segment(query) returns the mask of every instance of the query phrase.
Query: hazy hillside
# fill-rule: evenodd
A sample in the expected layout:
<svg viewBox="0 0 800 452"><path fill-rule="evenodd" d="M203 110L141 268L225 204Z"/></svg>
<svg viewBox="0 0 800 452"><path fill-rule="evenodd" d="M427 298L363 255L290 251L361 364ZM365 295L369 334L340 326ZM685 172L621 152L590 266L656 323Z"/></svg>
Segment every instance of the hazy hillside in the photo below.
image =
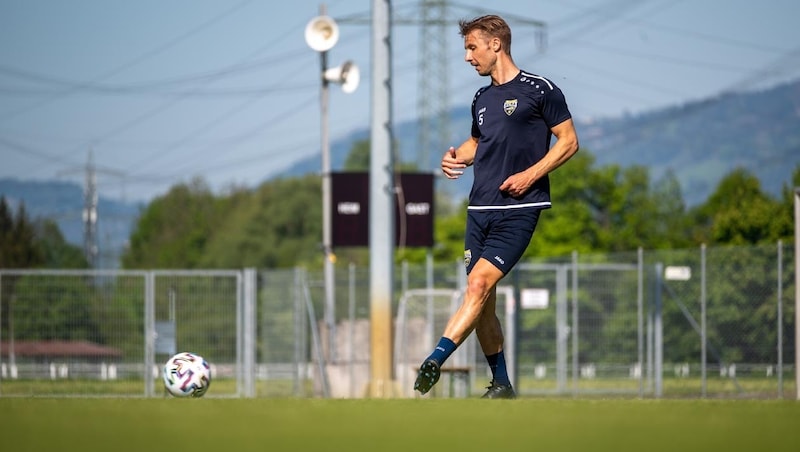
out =
<svg viewBox="0 0 800 452"><path fill-rule="evenodd" d="M40 182L36 181L22 181L14 179L0 179L0 194L6 198L16 215L18 203L23 202L29 218L50 218L57 222L67 241L82 247L84 233L82 217L83 203L83 189L78 183L59 181ZM98 201L98 229L97 240L101 255L101 268L115 267L120 252L127 242L140 209L139 205L111 200L100 197Z"/></svg>
<svg viewBox="0 0 800 452"><path fill-rule="evenodd" d="M794 167L800 163L800 80L760 92L724 94L715 98L640 115L589 122L576 121L582 147L596 155L598 164L643 165L649 168L652 176L656 179L669 169L673 170L680 181L687 204L693 205L703 202L723 176L736 167L746 167L760 178L765 191L778 195L783 184L789 182ZM416 144L417 123L396 123L394 133L403 160L419 162L420 167L436 171L443 150L429 151L427 166L420 162ZM333 171L340 170L354 141L368 138L369 130L353 132L344 139L331 143L331 160ZM468 132L470 120L468 106L452 108L451 116L452 144L462 142ZM295 175L321 171L319 157L297 162L285 175ZM454 185L460 195L467 196L469 179ZM581 112L573 112L578 119Z"/></svg>
<svg viewBox="0 0 800 452"><path fill-rule="evenodd" d="M604 121L593 124L580 124L582 145L590 149L597 157L599 163L635 164L647 166L656 177L671 168L680 180L686 200L691 204L704 201L721 177L735 167L745 167L759 177L765 190L778 195L783 184L790 182L792 170L800 163L800 80L761 92L738 94L725 94L713 99L635 117Z"/></svg>

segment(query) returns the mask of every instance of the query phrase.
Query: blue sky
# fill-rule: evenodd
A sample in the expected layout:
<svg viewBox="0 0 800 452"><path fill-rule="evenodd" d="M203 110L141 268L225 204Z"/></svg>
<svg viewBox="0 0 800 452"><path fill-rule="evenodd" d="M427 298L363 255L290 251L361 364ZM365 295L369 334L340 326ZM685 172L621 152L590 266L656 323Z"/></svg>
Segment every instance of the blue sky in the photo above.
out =
<svg viewBox="0 0 800 452"><path fill-rule="evenodd" d="M200 175L217 191L232 186L252 186L279 173L298 159L320 154L319 57L304 42L303 28L319 12L320 2L301 0L282 2L259 0L71 0L0 0L0 176L31 180L57 179L81 182L90 149L94 156L102 196L143 201L166 192L173 185ZM767 0L758 3L741 0L518 0L493 2L466 0L448 3L453 23L446 34L450 106L467 108L475 90L486 83L463 60L463 44L457 31L456 20L484 13L519 16L547 23L547 47L537 51L534 27L512 23L514 60L521 68L550 77L564 90L574 117L584 120L634 114L713 96L725 91L757 89L800 76L800 3L795 0ZM361 68L361 84L354 94L344 94L333 85L330 98L330 127L332 141L370 124L370 27L342 20L340 41L328 54L331 67L350 59ZM419 25L397 25L393 30L393 114L396 121L416 119L420 60ZM371 0L332 0L324 3L329 16L343 19L370 16ZM392 2L395 17L419 17L419 0Z"/></svg>

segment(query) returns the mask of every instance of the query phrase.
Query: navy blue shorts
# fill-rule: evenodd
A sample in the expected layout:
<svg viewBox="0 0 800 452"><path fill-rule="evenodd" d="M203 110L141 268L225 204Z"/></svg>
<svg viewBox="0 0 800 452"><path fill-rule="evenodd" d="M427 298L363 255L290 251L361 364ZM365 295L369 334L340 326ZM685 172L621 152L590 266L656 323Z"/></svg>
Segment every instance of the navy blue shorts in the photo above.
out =
<svg viewBox="0 0 800 452"><path fill-rule="evenodd" d="M519 208L502 210L468 210L466 226L464 261L468 275L478 259L482 257L493 264L506 275L523 255L529 244L541 213L541 209L533 208Z"/></svg>

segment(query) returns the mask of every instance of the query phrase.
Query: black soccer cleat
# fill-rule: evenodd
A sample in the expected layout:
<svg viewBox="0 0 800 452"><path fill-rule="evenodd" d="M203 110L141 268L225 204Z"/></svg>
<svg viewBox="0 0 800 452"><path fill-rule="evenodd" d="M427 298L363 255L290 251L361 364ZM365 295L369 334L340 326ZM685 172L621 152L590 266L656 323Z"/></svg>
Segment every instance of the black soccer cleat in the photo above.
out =
<svg viewBox="0 0 800 452"><path fill-rule="evenodd" d="M441 373L439 364L435 360L429 359L424 361L419 370L417 378L414 385L414 390L418 391L423 395L427 393L439 379Z"/></svg>
<svg viewBox="0 0 800 452"><path fill-rule="evenodd" d="M487 388L487 392L480 398L497 399L515 399L516 395L512 385L502 385L496 384L493 379L490 384Z"/></svg>

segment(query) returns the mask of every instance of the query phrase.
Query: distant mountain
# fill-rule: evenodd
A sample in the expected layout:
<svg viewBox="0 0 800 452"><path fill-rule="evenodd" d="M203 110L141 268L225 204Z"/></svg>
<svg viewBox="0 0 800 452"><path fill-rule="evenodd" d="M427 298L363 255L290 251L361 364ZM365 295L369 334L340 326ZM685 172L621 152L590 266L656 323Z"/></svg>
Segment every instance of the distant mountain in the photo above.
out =
<svg viewBox="0 0 800 452"><path fill-rule="evenodd" d="M747 169L759 178L765 191L778 196L783 185L790 183L793 170L800 162L800 80L758 92L726 93L711 99L637 116L580 125L581 142L596 156L600 164L641 165L648 167L655 178L662 175L670 168L677 176L683 189L685 199L690 205L703 202L725 174L738 167Z"/></svg>
<svg viewBox="0 0 800 452"><path fill-rule="evenodd" d="M724 175L738 167L746 168L759 178L765 191L777 197L783 185L789 183L794 169L800 162L800 80L756 92L726 93L713 98L639 115L593 121L575 120L582 148L588 149L596 158L599 165L617 164L623 167L638 165L647 166L654 181L671 169L680 182L686 203L691 206L704 202ZM417 122L395 123L394 132L402 161L417 161L420 167L436 171L444 149L430 150L425 157L417 149ZM340 170L355 141L369 139L369 130L363 129L331 143L331 166L334 171ZM469 132L470 116L468 105L451 109L450 119L452 135L450 144L461 143ZM313 157L298 162L281 175L297 175L320 171L319 157ZM471 179L456 183L458 195L466 196ZM420 161L427 157L427 165ZM572 112L579 118L579 112Z"/></svg>
<svg viewBox="0 0 800 452"><path fill-rule="evenodd" d="M71 244L82 247L84 239L83 211L84 199L83 189L78 183L59 181L24 181L6 178L0 180L0 195L4 196L16 215L18 204L22 202L30 219L47 218L56 221L66 240ZM99 268L113 268L118 265L119 255L127 244L131 233L142 206L99 197L98 202L97 243L100 253Z"/></svg>

